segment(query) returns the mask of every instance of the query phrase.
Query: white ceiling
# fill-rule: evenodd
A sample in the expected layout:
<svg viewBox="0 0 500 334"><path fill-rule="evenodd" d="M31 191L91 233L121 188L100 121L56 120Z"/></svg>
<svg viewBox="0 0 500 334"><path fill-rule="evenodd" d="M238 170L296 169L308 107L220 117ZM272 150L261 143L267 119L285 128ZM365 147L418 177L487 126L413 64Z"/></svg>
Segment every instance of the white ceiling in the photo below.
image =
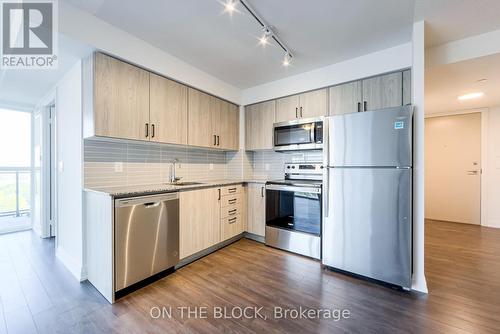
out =
<svg viewBox="0 0 500 334"><path fill-rule="evenodd" d="M0 104L2 105L17 106L15 105L26 107L35 105L45 96L74 64L80 59L91 52L91 48L68 38L63 35L59 34L58 65L57 69L22 70L14 69L0 71Z"/></svg>
<svg viewBox="0 0 500 334"><path fill-rule="evenodd" d="M415 21L425 19L426 23L426 35L425 37L426 47L431 47L475 35L495 30L500 29L500 0L416 0L415 9Z"/></svg>
<svg viewBox="0 0 500 334"><path fill-rule="evenodd" d="M500 105L500 54L483 57L428 69L425 74L425 109L427 114L453 112L463 110L496 106ZM463 101L459 101L457 97L464 94L481 91L485 94L482 98ZM482 79L487 79L487 82L477 82Z"/></svg>
<svg viewBox="0 0 500 334"><path fill-rule="evenodd" d="M292 66L286 68L281 65L284 51L272 46L263 48L257 44L262 30L239 4L239 12L232 15L223 12L222 0L151 0L138 2L134 0L65 0L111 24L134 35L198 68L239 88L246 88L324 66L410 41L414 11L414 0L317 0L313 1L297 0L248 0L261 17L274 27L280 38L289 46L295 57Z"/></svg>

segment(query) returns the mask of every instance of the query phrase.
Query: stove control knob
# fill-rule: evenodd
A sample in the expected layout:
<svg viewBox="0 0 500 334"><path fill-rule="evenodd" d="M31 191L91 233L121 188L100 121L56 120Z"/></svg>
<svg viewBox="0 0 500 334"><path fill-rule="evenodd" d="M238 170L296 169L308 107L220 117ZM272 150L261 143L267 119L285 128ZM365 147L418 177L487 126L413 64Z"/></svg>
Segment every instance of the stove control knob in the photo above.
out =
<svg viewBox="0 0 500 334"><path fill-rule="evenodd" d="M290 169L292 167L288 166L287 165L287 169Z"/></svg>
<svg viewBox="0 0 500 334"><path fill-rule="evenodd" d="M295 166L292 166L292 169L295 169Z"/></svg>

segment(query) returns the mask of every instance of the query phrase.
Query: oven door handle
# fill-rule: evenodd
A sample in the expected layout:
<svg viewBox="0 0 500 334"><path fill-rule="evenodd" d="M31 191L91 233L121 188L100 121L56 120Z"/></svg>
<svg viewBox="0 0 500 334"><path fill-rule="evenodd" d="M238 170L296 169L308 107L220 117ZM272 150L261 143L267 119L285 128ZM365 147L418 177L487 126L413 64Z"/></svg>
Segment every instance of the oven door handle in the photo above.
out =
<svg viewBox="0 0 500 334"><path fill-rule="evenodd" d="M321 188L315 187L309 187L295 186L281 185L271 184L267 184L266 186L266 190L273 190L291 192L311 193L320 194L321 192Z"/></svg>

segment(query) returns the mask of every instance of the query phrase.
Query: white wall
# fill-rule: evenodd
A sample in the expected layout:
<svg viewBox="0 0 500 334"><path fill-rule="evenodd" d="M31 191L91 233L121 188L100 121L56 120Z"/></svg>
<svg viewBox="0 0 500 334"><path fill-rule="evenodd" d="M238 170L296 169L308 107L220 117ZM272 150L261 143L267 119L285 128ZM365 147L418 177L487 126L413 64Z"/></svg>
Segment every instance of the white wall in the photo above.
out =
<svg viewBox="0 0 500 334"><path fill-rule="evenodd" d="M482 202L481 209L482 211L481 224L485 226L500 228L500 207L499 203L500 193L500 106L497 106L482 112L483 124L482 130L483 132L483 150L482 167L483 171L482 178Z"/></svg>
<svg viewBox="0 0 500 334"><path fill-rule="evenodd" d="M424 184L425 180L424 171L425 167L424 163L425 131L424 104L425 106L424 89L425 61L425 21L414 22L412 40L413 44L412 77L412 103L414 107L414 130L413 183L413 267L414 268L412 289L423 292L427 292L427 288L425 276L424 259L425 245L424 241L425 231L425 225Z"/></svg>
<svg viewBox="0 0 500 334"><path fill-rule="evenodd" d="M65 265L77 279L81 280L85 278L83 243L84 236L83 231L82 191L83 181L82 114L82 64L79 60L56 86L56 135L57 175L56 179L57 185L57 218L56 241L56 255Z"/></svg>
<svg viewBox="0 0 500 334"><path fill-rule="evenodd" d="M240 104L241 96L241 90L167 53L126 32L111 25L90 14L64 2L59 1L59 32L93 47L178 81L199 89L237 104Z"/></svg>
<svg viewBox="0 0 500 334"><path fill-rule="evenodd" d="M242 104L245 105L311 90L334 85L367 77L411 67L412 65L412 43L406 43L398 46L386 49L314 70L257 86L243 90L242 95Z"/></svg>

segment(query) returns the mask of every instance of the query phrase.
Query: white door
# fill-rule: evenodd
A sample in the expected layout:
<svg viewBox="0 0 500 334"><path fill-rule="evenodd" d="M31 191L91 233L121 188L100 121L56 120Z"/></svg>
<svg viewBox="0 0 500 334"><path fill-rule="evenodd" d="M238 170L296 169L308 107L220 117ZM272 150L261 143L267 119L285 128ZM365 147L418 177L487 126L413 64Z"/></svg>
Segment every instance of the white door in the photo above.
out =
<svg viewBox="0 0 500 334"><path fill-rule="evenodd" d="M427 219L439 220L480 225L481 159L481 113L473 113L461 115L427 118L425 122L425 215Z"/></svg>

